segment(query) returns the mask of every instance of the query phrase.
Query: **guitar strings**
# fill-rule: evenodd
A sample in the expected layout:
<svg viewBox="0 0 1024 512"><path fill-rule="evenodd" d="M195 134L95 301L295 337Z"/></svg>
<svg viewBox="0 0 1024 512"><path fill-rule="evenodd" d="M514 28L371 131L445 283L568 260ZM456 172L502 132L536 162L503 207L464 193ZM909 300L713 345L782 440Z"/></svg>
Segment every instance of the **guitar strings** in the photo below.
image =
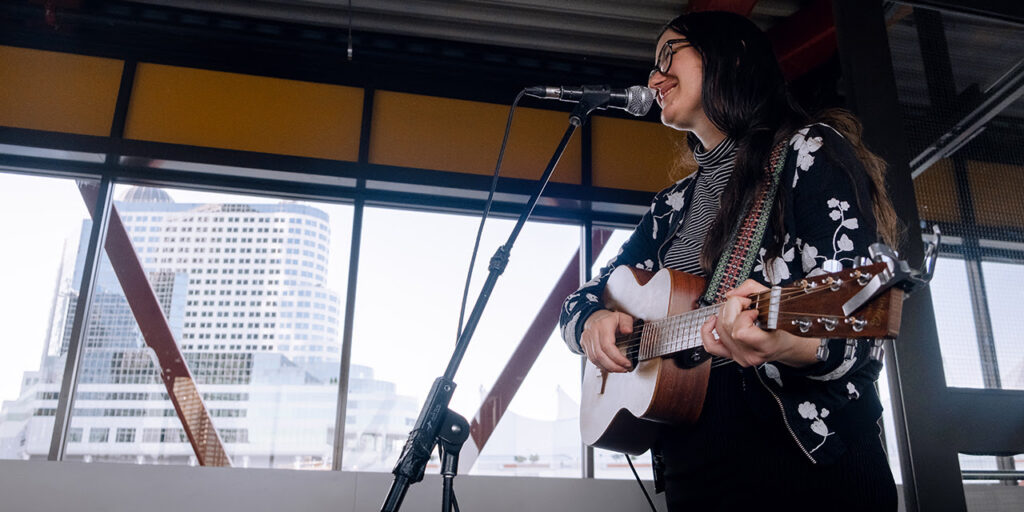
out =
<svg viewBox="0 0 1024 512"><path fill-rule="evenodd" d="M700 316L695 313L703 312L720 307L723 303L697 309L677 315L661 319L651 321L635 320L633 325L634 331L622 337L617 338L617 345L624 345L631 341L635 341L639 339L636 329L642 325L646 326L651 325L674 328L682 327L686 321L680 322L684 317L696 318ZM780 298L779 304L789 302L793 297L801 294L806 295L817 293L828 288L817 288L809 291L799 289L795 292L787 293ZM770 306L767 305L756 308L761 313ZM674 323L678 325L670 325Z"/></svg>
<svg viewBox="0 0 1024 512"><path fill-rule="evenodd" d="M719 308L723 303L713 305L701 308L670 317L652 321L635 320L633 325L634 331L616 340L616 346L621 349L625 348L627 357L634 357L639 353L643 331L635 330L642 325L658 325L663 328L689 330L696 326L695 320L700 317L699 313ZM797 296L814 294L831 289L825 286L810 289L800 288L795 288L780 295L779 305L791 301ZM756 305L755 309L761 314L766 309L770 308L770 303L760 306L760 299L767 295L770 300L770 291L766 292L761 292L748 296ZM820 315L805 313L779 312L780 316L814 316L839 319L846 317L838 315ZM684 317L689 317L686 321L681 321Z"/></svg>

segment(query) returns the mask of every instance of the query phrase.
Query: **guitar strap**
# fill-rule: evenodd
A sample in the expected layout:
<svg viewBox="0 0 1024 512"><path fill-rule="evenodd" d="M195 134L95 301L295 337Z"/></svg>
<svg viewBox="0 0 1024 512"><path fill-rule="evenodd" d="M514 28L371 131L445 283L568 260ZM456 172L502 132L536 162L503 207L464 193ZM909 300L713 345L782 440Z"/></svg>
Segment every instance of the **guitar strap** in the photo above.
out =
<svg viewBox="0 0 1024 512"><path fill-rule="evenodd" d="M777 194L779 183L788 153L788 140L783 140L774 147L764 170L764 176L752 203L742 221L736 225L726 249L720 257L701 300L702 305L711 305L725 301L725 293L734 288L748 278L756 260Z"/></svg>

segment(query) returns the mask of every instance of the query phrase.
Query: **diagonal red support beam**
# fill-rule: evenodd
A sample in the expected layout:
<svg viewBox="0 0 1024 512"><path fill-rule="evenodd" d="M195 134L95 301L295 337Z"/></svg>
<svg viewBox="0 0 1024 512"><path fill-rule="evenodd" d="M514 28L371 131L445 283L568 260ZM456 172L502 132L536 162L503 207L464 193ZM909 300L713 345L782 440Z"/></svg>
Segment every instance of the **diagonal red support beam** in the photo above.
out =
<svg viewBox="0 0 1024 512"><path fill-rule="evenodd" d="M837 48L834 22L832 14L831 0L815 0L807 6L779 22L767 31L785 77L789 81L794 80L821 65L834 55ZM733 12L749 17L759 0L693 0L688 4L691 12L716 10Z"/></svg>
<svg viewBox="0 0 1024 512"><path fill-rule="evenodd" d="M690 12L707 11L726 11L733 12L748 17L759 0L692 0L688 3Z"/></svg>
<svg viewBox="0 0 1024 512"><path fill-rule="evenodd" d="M464 469L471 467L477 455L484 447L546 343L552 331L557 325L562 303L567 296L579 288L580 281L579 260L579 250L567 264L563 273L555 285L479 408L470 425L470 439L475 450L464 450L460 457L460 464ZM592 258L597 256L606 244L613 230L595 230L592 247Z"/></svg>
<svg viewBox="0 0 1024 512"><path fill-rule="evenodd" d="M112 205L107 236L104 246L111 264L146 343L156 354L162 380L200 465L207 466L231 466L231 462L182 355L140 261L122 222L116 207ZM95 218L97 214L93 210L98 194L97 183L79 182L79 188L91 216Z"/></svg>
<svg viewBox="0 0 1024 512"><path fill-rule="evenodd" d="M837 46L831 0L815 0L807 6L781 21L767 31L768 35L772 42L783 73L787 80L793 80L816 68L825 62L835 54Z"/></svg>

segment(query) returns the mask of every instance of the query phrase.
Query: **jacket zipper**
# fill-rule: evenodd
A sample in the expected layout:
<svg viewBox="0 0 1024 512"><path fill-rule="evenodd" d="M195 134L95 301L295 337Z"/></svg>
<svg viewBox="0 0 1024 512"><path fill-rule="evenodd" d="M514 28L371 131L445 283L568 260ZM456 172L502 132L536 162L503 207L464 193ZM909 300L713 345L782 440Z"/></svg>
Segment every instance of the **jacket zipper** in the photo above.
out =
<svg viewBox="0 0 1024 512"><path fill-rule="evenodd" d="M757 368L754 368L754 372L762 385L772 396L778 405L784 425L794 441L807 458L814 464L818 463L802 444L791 427L786 417L785 410L781 400L775 392L771 390L763 380Z"/></svg>

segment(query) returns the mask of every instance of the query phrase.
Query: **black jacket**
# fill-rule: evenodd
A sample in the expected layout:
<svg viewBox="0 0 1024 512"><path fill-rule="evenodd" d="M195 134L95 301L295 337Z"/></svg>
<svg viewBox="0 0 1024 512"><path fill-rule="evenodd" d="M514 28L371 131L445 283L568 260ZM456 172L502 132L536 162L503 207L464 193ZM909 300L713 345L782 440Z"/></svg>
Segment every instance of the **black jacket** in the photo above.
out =
<svg viewBox="0 0 1024 512"><path fill-rule="evenodd" d="M765 262L763 249L750 277L767 286L788 284L804 277L851 267L855 256L867 255L868 246L877 241L876 226L871 210L868 177L849 142L829 126L818 124L801 129L791 138L780 184L779 200L784 201L784 222L786 233L780 257ZM827 360L803 368L794 368L774 361L744 370L750 378L761 383L775 399L776 404L762 405L765 414L779 414L797 445L812 463L828 463L845 450L842 438L872 432L882 409L874 385L881 369L881 362L869 357L870 340L856 342L853 357L845 358L846 339L832 339ZM596 277L566 299L560 315L561 334L571 350L582 355L579 339L588 316L603 307L602 298L606 280L615 266L628 265L652 271L659 270L669 245L686 214L685 191L694 181L696 173L661 191L655 196L650 208L619 252Z"/></svg>

